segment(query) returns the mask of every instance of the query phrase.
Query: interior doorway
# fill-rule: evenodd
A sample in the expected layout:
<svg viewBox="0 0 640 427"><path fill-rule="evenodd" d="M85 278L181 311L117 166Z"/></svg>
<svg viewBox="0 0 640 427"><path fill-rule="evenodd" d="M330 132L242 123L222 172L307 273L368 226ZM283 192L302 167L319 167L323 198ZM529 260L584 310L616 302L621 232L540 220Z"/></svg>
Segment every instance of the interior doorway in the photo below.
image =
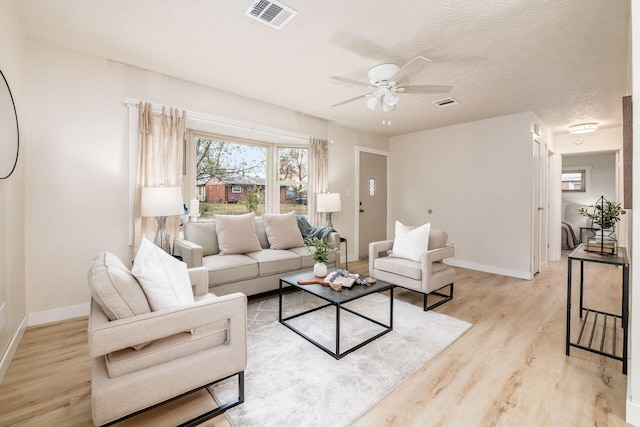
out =
<svg viewBox="0 0 640 427"><path fill-rule="evenodd" d="M357 240L356 250L357 259L368 258L368 244L374 241L385 240L387 236L387 193L388 153L379 151L356 147L357 153L356 159L358 172L358 176L356 192L357 196L356 201L356 234Z"/></svg>
<svg viewBox="0 0 640 427"><path fill-rule="evenodd" d="M572 173L578 176L582 176L584 180L583 189L579 184L575 187L580 191L573 191L561 190L561 220L563 228L572 227L579 244L581 239L585 241L589 234L587 218L579 214L579 208L592 206L603 195L607 200L621 203L623 195L619 150L605 150L600 151L566 153L562 154L562 171L568 177ZM616 229L616 234L619 246L626 246L626 219L624 214ZM566 243L566 236L563 235L561 241L561 250L567 252L573 249Z"/></svg>

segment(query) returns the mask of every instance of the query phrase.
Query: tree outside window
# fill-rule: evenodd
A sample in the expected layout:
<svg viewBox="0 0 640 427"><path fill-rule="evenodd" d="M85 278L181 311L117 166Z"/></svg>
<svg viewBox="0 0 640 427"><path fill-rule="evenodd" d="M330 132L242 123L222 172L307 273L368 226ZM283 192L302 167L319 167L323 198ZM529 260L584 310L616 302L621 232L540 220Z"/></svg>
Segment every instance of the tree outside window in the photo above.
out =
<svg viewBox="0 0 640 427"><path fill-rule="evenodd" d="M200 218L205 219L217 214L241 214L254 211L257 215L265 214L268 199L271 212L289 212L293 210L303 214L307 213L308 147L285 147L274 144L241 142L210 136L196 135L193 140L195 145L195 162L196 196L200 202ZM270 194L270 189L279 189L279 194Z"/></svg>

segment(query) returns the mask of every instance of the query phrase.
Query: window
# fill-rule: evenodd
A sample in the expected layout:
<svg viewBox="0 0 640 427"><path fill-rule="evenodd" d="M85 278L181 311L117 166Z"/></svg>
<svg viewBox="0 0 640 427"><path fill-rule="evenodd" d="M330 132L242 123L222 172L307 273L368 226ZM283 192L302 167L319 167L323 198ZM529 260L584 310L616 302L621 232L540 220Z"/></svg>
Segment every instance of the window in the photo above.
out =
<svg viewBox="0 0 640 427"><path fill-rule="evenodd" d="M242 214L252 211L259 215L268 212L278 213L294 210L299 213L307 214L308 148L296 146L280 146L274 143L263 143L258 141L236 140L230 138L211 135L191 133L190 140L193 145L187 151L191 159L186 162L187 166L185 183L194 185L195 189L186 191L186 194L195 194L200 202L200 219L212 218L216 214Z"/></svg>
<svg viewBox="0 0 640 427"><path fill-rule="evenodd" d="M573 170L563 170L562 175L562 183L561 187L563 192L585 192L586 190L587 176L586 178L587 172L585 169L577 169Z"/></svg>
<svg viewBox="0 0 640 427"><path fill-rule="evenodd" d="M267 168L267 147L263 145L251 144L214 137L195 135L194 139L195 149L195 184L200 200L200 218L210 218L217 214L240 214L252 211L259 215L264 213L264 199ZM199 190L204 187L204 191Z"/></svg>
<svg viewBox="0 0 640 427"><path fill-rule="evenodd" d="M300 214L307 214L308 210L307 196L308 180L308 148L294 147L278 147L278 185L280 198L279 207L280 212L293 210Z"/></svg>

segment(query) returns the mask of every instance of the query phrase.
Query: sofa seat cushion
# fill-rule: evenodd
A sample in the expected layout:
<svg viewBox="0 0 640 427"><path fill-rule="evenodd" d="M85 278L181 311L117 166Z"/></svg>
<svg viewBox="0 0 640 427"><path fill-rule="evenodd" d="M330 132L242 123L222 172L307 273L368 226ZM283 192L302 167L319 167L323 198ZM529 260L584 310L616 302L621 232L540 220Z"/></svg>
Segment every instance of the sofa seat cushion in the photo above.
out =
<svg viewBox="0 0 640 427"><path fill-rule="evenodd" d="M410 278L416 280L421 280L422 275L421 264L418 262L402 258L385 257L379 258L374 261L374 269Z"/></svg>
<svg viewBox="0 0 640 427"><path fill-rule="evenodd" d="M136 351L129 348L106 354L105 359L108 376L112 378L160 365L164 363L224 344L228 338L228 321L224 320L197 328L190 332L185 332L155 341L140 350Z"/></svg>
<svg viewBox="0 0 640 427"><path fill-rule="evenodd" d="M260 276L268 276L288 272L302 268L302 264L300 256L293 252L287 250L266 249L256 252L249 253L246 255L258 262Z"/></svg>
<svg viewBox="0 0 640 427"><path fill-rule="evenodd" d="M209 273L209 286L214 286L226 283L254 278L259 276L259 271L258 262L254 259L246 255L235 254L237 255L214 255L203 258L203 266L206 267Z"/></svg>
<svg viewBox="0 0 640 427"><path fill-rule="evenodd" d="M301 259L301 268L312 268L315 263L309 250L304 246L301 247L291 248L287 250L298 255ZM332 262L335 258L335 254L330 254L329 258L329 262Z"/></svg>

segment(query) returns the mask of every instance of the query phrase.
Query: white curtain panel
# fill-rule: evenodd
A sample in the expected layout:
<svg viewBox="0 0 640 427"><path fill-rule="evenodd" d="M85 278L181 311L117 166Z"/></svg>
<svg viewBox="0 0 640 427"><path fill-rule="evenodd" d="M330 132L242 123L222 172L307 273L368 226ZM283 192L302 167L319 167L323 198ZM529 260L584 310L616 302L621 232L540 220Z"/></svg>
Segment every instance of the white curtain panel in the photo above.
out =
<svg viewBox="0 0 640 427"><path fill-rule="evenodd" d="M134 255L144 234L150 241L154 241L156 230L156 221L154 217L141 217L141 188L146 187L160 186L171 187L180 187L182 183L186 112L173 108L169 108L169 113L163 105L161 114L152 114L152 104L139 102L139 141L138 162L134 210ZM166 229L172 242L179 232L179 214L167 218Z"/></svg>
<svg viewBox="0 0 640 427"><path fill-rule="evenodd" d="M323 220L322 215L316 211L317 205L315 196L319 193L323 193L328 191L328 140L321 138L310 137L309 172L309 182L308 195L309 223L314 226L323 224Z"/></svg>

